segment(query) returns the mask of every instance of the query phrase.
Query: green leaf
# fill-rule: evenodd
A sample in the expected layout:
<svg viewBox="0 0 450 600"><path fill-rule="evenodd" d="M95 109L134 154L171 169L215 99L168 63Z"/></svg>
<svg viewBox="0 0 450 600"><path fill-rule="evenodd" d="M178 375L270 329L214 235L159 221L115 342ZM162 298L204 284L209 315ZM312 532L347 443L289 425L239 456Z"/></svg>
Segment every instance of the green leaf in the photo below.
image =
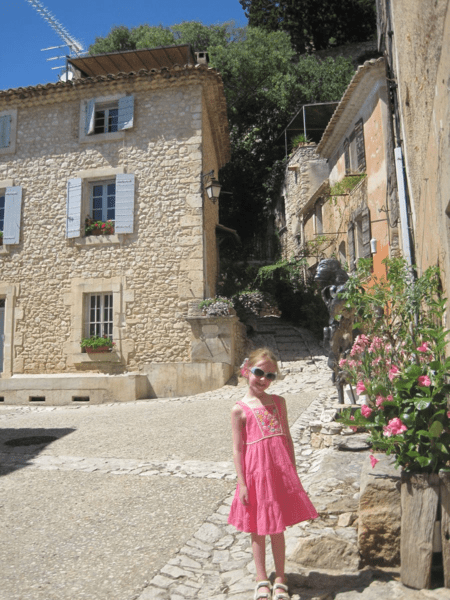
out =
<svg viewBox="0 0 450 600"><path fill-rule="evenodd" d="M436 420L432 424L429 430L429 433L430 437L435 438L439 437L442 432L444 428L444 427L441 422Z"/></svg>
<svg viewBox="0 0 450 600"><path fill-rule="evenodd" d="M436 442L435 447L443 453L445 454L449 454L449 452L446 446L440 442Z"/></svg>
<svg viewBox="0 0 450 600"><path fill-rule="evenodd" d="M432 402L421 399L420 401L416 403L416 407L418 411L424 410L430 406L431 403Z"/></svg>
<svg viewBox="0 0 450 600"><path fill-rule="evenodd" d="M416 461L421 465L419 466L424 467L429 466L432 460L432 458L423 456L418 456L416 459Z"/></svg>

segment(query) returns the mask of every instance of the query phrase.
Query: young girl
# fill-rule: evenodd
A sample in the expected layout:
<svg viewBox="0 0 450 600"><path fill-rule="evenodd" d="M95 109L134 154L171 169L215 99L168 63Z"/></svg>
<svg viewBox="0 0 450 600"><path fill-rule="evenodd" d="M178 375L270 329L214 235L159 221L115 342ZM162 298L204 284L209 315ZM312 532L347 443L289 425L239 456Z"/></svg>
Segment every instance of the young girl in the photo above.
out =
<svg viewBox="0 0 450 600"><path fill-rule="evenodd" d="M285 399L279 396L266 394L266 390L279 373L276 357L268 348L261 348L254 351L244 363L240 373L248 379L248 390L242 401L237 402L232 411L233 454L238 483L228 521L239 530L251 533L253 557L255 562L257 583L254 600L269 599L271 593L265 565L265 536L270 534L276 572L273 593L273 600L289 599L284 570L285 562L285 546L284 531L287 526L319 517L303 488L296 472L294 448L289 430Z"/></svg>

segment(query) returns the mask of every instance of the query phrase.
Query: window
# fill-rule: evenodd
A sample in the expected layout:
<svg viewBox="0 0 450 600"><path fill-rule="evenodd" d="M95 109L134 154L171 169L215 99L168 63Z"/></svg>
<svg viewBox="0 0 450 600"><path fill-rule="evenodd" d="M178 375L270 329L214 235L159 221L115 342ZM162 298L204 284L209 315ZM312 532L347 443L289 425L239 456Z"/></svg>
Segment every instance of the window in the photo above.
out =
<svg viewBox="0 0 450 600"><path fill-rule="evenodd" d="M356 155L356 167L358 172L364 172L366 169L365 151L364 138L363 123L362 118L355 126L355 133Z"/></svg>
<svg viewBox="0 0 450 600"><path fill-rule="evenodd" d="M134 126L134 96L122 96L116 95L112 96L91 99L86 101L82 101L80 119L80 141L85 141L92 136L98 136L99 141L103 140L120 139L124 136L122 132Z"/></svg>
<svg viewBox="0 0 450 600"><path fill-rule="evenodd" d="M91 183L91 193L90 197L91 201L90 206L90 215L94 221L100 220L102 221L111 220L115 220L116 185L116 184L114 180L109 182L99 183Z"/></svg>
<svg viewBox="0 0 450 600"><path fill-rule="evenodd" d="M339 246L339 260L343 266L347 261L346 250L346 246L345 241L342 241Z"/></svg>
<svg viewBox="0 0 450 600"><path fill-rule="evenodd" d="M7 111L0 111L0 154L7 154L15 152L16 144L17 116L17 109L11 109Z"/></svg>
<svg viewBox="0 0 450 600"><path fill-rule="evenodd" d="M370 239L370 210L366 207L361 207L351 214L351 220L348 227L348 245L349 267L351 271L355 269L355 263L358 258L368 258L371 256Z"/></svg>
<svg viewBox="0 0 450 600"><path fill-rule="evenodd" d="M363 121L361 118L356 124L353 131L350 136L350 139L345 139L343 146L345 169L345 174L348 175L354 173L358 173L365 172L366 168L365 148L364 135Z"/></svg>
<svg viewBox="0 0 450 600"><path fill-rule="evenodd" d="M102 107L95 107L94 118L94 134L117 132L118 130L118 107L117 103L108 106Z"/></svg>
<svg viewBox="0 0 450 600"><path fill-rule="evenodd" d="M320 201L316 203L315 208L315 233L318 234L322 234L323 232L323 219L322 202Z"/></svg>
<svg viewBox="0 0 450 600"><path fill-rule="evenodd" d="M348 175L351 171L350 156L349 141L347 138L344 143L344 149L345 169L345 174Z"/></svg>
<svg viewBox="0 0 450 600"><path fill-rule="evenodd" d="M107 293L105 294L91 294L87 295L87 312L86 337L96 336L105 337L112 339L113 333L113 293Z"/></svg>
<svg viewBox="0 0 450 600"><path fill-rule="evenodd" d="M106 171L102 169L103 177L80 177L69 180L67 188L67 205L66 238L80 238L83 232L84 218L88 215L95 221L106 221L110 219L114 221L114 230L116 234L134 233L134 208L135 178L134 174L118 174L112 179L105 179Z"/></svg>

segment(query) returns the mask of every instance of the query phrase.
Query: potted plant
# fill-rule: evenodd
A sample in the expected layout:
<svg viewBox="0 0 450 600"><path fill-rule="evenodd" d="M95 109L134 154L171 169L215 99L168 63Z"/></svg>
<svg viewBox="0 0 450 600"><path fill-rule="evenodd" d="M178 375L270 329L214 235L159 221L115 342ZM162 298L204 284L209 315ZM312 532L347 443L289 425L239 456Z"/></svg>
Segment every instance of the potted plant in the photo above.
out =
<svg viewBox="0 0 450 600"><path fill-rule="evenodd" d="M356 387L356 394L366 396L365 403L353 413L349 408L338 420L352 427L365 427L373 449L395 457L395 466L402 468L402 533L401 546L402 582L412 588L429 587L430 583L434 525L438 509L439 495L450 498L445 490L450 489L450 413L448 402L450 391L450 359L445 356L446 332L442 326L446 300L440 296L439 269L431 266L419 279L413 279L411 270L401 258L385 261L387 278L379 281L370 271L370 261L360 261L355 275L351 276L342 295L346 302L346 307L354 310L358 322L353 325L363 331L356 339L348 356L340 360L341 376ZM410 538L412 521L414 521L414 539L423 541L424 552L411 558L416 549ZM379 461L371 456L372 468ZM433 510L430 498L434 498L435 505ZM450 506L443 508L442 512L448 512Z"/></svg>
<svg viewBox="0 0 450 600"><path fill-rule="evenodd" d="M111 220L103 221L99 220L95 221L88 216L85 220L85 236L96 235L109 235L114 234L114 222Z"/></svg>
<svg viewBox="0 0 450 600"><path fill-rule="evenodd" d="M102 353L111 352L116 344L108 337L96 336L92 336L88 338L82 338L81 343L81 348L87 353Z"/></svg>
<svg viewBox="0 0 450 600"><path fill-rule="evenodd" d="M229 299L225 297L217 297L213 298L209 298L200 302L199 307L202 312L203 316L215 317L220 316L228 316L236 314L233 308L233 302Z"/></svg>
<svg viewBox="0 0 450 600"><path fill-rule="evenodd" d="M3 231L0 231L0 245L3 245Z"/></svg>

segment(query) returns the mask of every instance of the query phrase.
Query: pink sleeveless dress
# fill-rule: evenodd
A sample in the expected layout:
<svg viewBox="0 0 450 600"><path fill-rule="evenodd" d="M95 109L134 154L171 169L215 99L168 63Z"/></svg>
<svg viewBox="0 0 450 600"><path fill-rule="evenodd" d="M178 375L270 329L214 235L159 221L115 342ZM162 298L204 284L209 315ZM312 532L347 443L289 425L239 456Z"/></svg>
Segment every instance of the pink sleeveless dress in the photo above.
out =
<svg viewBox="0 0 450 600"><path fill-rule="evenodd" d="M306 520L318 518L318 514L304 490L297 473L290 459L287 440L280 418L280 398L272 395L273 404L252 409L241 401L236 402L245 410L246 424L243 433L243 469L248 490L248 503L245 507L239 500L239 484L237 487L227 523L234 525L240 531L257 533L259 535L270 535L283 532L287 527Z"/></svg>

